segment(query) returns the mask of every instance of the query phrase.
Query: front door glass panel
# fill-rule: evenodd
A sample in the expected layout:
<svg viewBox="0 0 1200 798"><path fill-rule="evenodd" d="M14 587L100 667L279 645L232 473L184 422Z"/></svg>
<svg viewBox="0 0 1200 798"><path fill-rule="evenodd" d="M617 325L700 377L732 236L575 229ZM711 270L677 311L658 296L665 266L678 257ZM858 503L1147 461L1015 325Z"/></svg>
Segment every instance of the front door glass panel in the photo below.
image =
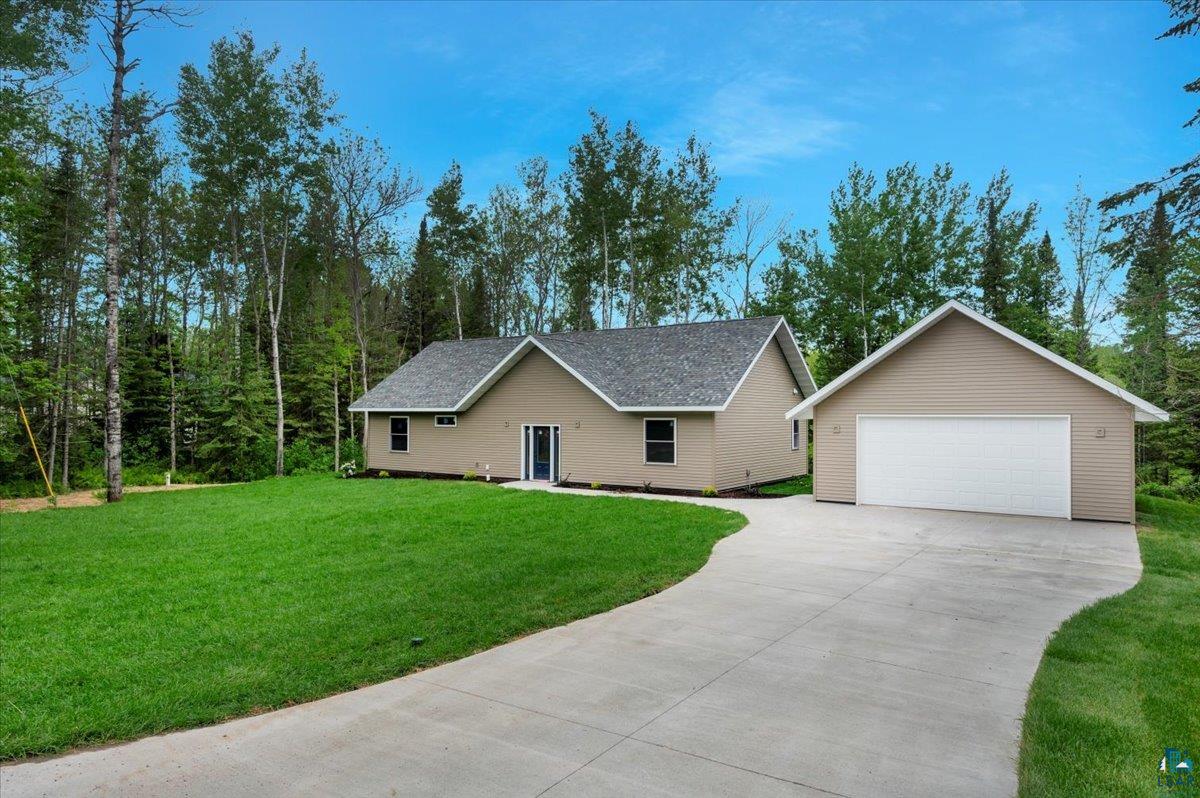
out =
<svg viewBox="0 0 1200 798"><path fill-rule="evenodd" d="M533 468L533 478L540 480L550 480L551 466L551 428L547 426L535 426L533 430L534 445Z"/></svg>

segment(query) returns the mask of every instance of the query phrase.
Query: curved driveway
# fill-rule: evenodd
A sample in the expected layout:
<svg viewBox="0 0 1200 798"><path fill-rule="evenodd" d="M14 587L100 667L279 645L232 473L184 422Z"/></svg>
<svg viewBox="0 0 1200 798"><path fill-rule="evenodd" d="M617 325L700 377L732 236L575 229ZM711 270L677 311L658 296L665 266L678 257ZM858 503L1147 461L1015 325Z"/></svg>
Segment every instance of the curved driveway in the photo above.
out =
<svg viewBox="0 0 1200 798"><path fill-rule="evenodd" d="M1135 534L1128 525L825 504L795 499L714 502L746 513L750 526L719 543L702 571L656 596L411 676L265 715L0 770L0 791L7 798L30 795L354 796L363 795L845 795L1012 795L1016 787L1014 762L1025 695L1049 633L1078 608L1134 585L1141 574Z"/></svg>

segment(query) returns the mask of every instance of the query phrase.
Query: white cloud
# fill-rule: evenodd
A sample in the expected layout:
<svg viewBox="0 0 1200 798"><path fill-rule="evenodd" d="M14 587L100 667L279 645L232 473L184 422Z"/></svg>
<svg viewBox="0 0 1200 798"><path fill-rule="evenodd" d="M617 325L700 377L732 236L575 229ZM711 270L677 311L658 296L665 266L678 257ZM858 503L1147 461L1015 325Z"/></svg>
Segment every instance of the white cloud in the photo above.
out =
<svg viewBox="0 0 1200 798"><path fill-rule="evenodd" d="M429 35L413 39L406 39L401 43L404 48L416 54L433 58L446 62L457 61L461 55L461 50L456 42L446 37L437 37Z"/></svg>
<svg viewBox="0 0 1200 798"><path fill-rule="evenodd" d="M1075 51L1079 45L1074 35L1063 24L1044 20L1021 23L1001 30L999 34L999 55L1002 61L1012 66L1042 66L1059 56L1069 54Z"/></svg>
<svg viewBox="0 0 1200 798"><path fill-rule="evenodd" d="M850 125L815 108L803 98L798 81L776 76L756 75L722 85L700 106L699 110L689 121L701 139L711 143L714 162L719 171L726 174L755 174L774 164L813 156L841 146Z"/></svg>

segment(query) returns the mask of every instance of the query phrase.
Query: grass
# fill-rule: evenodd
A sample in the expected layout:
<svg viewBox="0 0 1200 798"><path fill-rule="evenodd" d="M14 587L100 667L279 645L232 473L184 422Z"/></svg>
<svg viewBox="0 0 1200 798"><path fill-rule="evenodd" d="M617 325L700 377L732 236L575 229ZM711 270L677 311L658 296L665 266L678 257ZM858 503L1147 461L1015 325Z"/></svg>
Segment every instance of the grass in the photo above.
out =
<svg viewBox="0 0 1200 798"><path fill-rule="evenodd" d="M202 725L371 684L488 648L525 634L597 613L663 589L700 568L717 540L745 525L740 513L679 503L508 490L487 484L408 480L341 480L325 477L299 477L195 491L130 495L120 505L6 515L0 523L0 638L0 759L13 759Z"/></svg>
<svg viewBox="0 0 1200 798"><path fill-rule="evenodd" d="M1072 617L1058 630L1047 647L1028 698L1019 761L1020 795L1026 798L1046 796L1200 796L1200 788L1160 788L1157 767L1166 747L1190 749L1194 763L1200 764L1200 505L1139 495L1139 542L1144 570L1140 582L1127 593L1101 601Z"/></svg>
<svg viewBox="0 0 1200 798"><path fill-rule="evenodd" d="M812 482L812 474L795 477L786 481L762 486L760 489L762 494L787 496L796 495L805 495L813 493Z"/></svg>

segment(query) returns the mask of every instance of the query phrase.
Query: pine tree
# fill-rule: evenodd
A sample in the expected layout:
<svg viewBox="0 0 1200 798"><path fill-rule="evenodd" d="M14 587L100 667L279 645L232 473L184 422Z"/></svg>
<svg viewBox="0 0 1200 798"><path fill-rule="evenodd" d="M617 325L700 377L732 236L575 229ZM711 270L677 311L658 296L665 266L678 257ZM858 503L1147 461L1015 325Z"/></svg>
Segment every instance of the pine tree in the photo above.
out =
<svg viewBox="0 0 1200 798"><path fill-rule="evenodd" d="M1007 209L1012 197L1012 188L1007 171L1002 169L992 180L978 202L978 214L981 219L976 249L980 304L983 314L1007 326L1011 322L1009 308L1014 302L1013 292L1022 255L1028 246L1027 237L1036 221L1038 209L1036 202L1011 211Z"/></svg>
<svg viewBox="0 0 1200 798"><path fill-rule="evenodd" d="M463 180L460 166L454 162L427 198L428 218L431 225L428 234L429 250L447 284L450 294L451 318L454 336L462 340L465 336L464 299L470 268L478 257L482 238L474 206L463 204Z"/></svg>
<svg viewBox="0 0 1200 798"><path fill-rule="evenodd" d="M1052 348L1060 336L1056 313L1065 299L1060 264L1050 236L1047 231L1037 246L1024 247L1020 257L1020 263L1013 280L1011 299L1012 303L1007 312L1007 325L1016 332L1045 347Z"/></svg>
<svg viewBox="0 0 1200 798"><path fill-rule="evenodd" d="M615 146L609 134L607 120L595 111L590 111L591 127L570 150L570 163L564 182L566 201L566 225L572 253L564 271L564 306L561 313L563 324L575 330L611 327L616 280L617 236L621 228L613 165Z"/></svg>
<svg viewBox="0 0 1200 798"><path fill-rule="evenodd" d="M412 254L412 263L406 278L403 313L411 354L418 352L437 339L446 322L439 298L439 288L442 284L442 271L430 248L427 219L423 217L420 222L417 239Z"/></svg>
<svg viewBox="0 0 1200 798"><path fill-rule="evenodd" d="M464 292L462 313L463 323L463 337L468 338L490 337L497 334L496 327L491 315L491 305L487 278L482 264L476 262L469 271Z"/></svg>
<svg viewBox="0 0 1200 798"><path fill-rule="evenodd" d="M1173 233L1164 198L1158 197L1147 228L1137 232L1139 240L1135 246L1135 253L1126 275L1125 288L1119 307L1126 320L1125 345L1128 354L1124 376L1130 391L1157 404L1165 404L1168 379L1169 320L1172 310L1169 282L1173 264Z"/></svg>

